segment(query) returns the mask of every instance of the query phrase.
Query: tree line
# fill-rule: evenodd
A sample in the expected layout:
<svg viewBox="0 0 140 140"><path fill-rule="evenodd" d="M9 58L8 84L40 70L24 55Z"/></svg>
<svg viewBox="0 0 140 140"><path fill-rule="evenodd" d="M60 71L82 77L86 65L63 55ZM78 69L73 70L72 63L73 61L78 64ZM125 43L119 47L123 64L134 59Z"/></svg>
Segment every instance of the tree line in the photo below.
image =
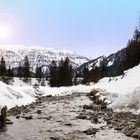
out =
<svg viewBox="0 0 140 140"><path fill-rule="evenodd" d="M65 60L61 59L61 60L58 64L57 62L53 60L50 65L49 68L49 73L47 77L46 76L43 71L42 66L36 66L35 72L33 72L29 61L28 56L25 56L24 60L21 62L19 62L19 66L17 68L15 72L9 65L9 68L6 67L6 64L3 56L1 57L0 66L0 77L1 77L5 78L6 77L10 79L14 77L18 77L24 81L24 82L28 82L30 78L35 77L40 83L42 78L46 78L49 82L50 86L54 87L65 86L69 86L73 84L72 79L73 81L73 71L74 73L72 66L71 66L69 58L67 57Z"/></svg>
<svg viewBox="0 0 140 140"><path fill-rule="evenodd" d="M127 45L126 50L125 60L121 62L123 63L120 64L120 74L124 73L123 72L123 70L129 70L127 69L132 68L140 63L140 32L137 28L134 33L133 38L129 40Z"/></svg>
<svg viewBox="0 0 140 140"><path fill-rule="evenodd" d="M73 84L72 80L73 78L73 70L71 64L70 66L70 61L68 57L64 60L61 60L59 64L58 64L53 60L50 66L50 73L49 77L50 85L53 87L67 86L71 86Z"/></svg>
<svg viewBox="0 0 140 140"><path fill-rule="evenodd" d="M10 79L14 77L24 78L22 79L26 82L28 82L29 78L33 77L36 78L40 79L43 78L43 74L42 67L37 65L35 72L32 72L30 64L28 57L29 56L25 56L24 60L22 61L24 62L19 62L19 66L16 69L16 70L10 66L7 68L5 61L3 56L2 55L0 62L0 77L5 78L7 77L8 78Z"/></svg>

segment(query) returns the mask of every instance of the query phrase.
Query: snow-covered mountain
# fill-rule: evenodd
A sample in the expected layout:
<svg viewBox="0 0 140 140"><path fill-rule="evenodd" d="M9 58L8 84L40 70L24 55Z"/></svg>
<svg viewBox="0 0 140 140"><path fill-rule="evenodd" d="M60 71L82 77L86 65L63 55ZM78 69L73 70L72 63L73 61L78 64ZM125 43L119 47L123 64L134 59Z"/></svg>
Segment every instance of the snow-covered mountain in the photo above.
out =
<svg viewBox="0 0 140 140"><path fill-rule="evenodd" d="M3 56L6 62L6 65L9 66L9 65L14 68L18 66L20 61L22 63L24 59L25 56L27 55L29 59L31 67L34 69L37 65L37 64L42 66L47 66L52 62L50 61L54 60L58 62L62 59L66 59L64 58L69 57L70 60L73 66L73 67L77 67L86 62L90 60L86 57L78 55L77 54L70 51L62 50L57 50L50 48L45 48L37 46L33 46L15 45L9 45L3 44L1 45L0 46L0 56Z"/></svg>
<svg viewBox="0 0 140 140"><path fill-rule="evenodd" d="M91 60L90 61L83 64L79 67L78 66L77 71L81 72L86 67L90 70L97 68L95 67L100 67L104 65L106 67L107 67L108 70L111 75L117 75L117 71L119 67L119 65L125 58L126 48L125 48L121 50L106 57L107 56L101 56L95 59Z"/></svg>

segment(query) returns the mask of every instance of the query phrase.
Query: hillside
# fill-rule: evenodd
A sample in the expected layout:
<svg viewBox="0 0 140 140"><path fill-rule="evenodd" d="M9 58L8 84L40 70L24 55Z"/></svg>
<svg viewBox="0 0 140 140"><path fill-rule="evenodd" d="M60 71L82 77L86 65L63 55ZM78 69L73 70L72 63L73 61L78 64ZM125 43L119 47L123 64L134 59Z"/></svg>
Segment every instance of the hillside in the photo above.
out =
<svg viewBox="0 0 140 140"><path fill-rule="evenodd" d="M123 49L115 53L113 53L110 55L106 57L107 56L101 56L95 59L91 60L90 61L83 64L77 68L78 73L79 72L82 72L85 67L86 67L90 70L94 70L96 67L100 67L99 68L103 66L105 66L108 70L110 75L117 75L117 71L119 68L119 64L125 59L126 49L126 48Z"/></svg>

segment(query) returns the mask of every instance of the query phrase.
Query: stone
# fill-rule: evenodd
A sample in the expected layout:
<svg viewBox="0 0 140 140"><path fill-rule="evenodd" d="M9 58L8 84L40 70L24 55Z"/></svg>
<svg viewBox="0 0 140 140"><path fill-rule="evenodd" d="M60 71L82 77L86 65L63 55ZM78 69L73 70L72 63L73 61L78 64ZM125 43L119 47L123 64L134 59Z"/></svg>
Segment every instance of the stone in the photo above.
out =
<svg viewBox="0 0 140 140"><path fill-rule="evenodd" d="M0 120L1 124L5 124L7 115L7 106L6 106L2 108L1 111Z"/></svg>
<svg viewBox="0 0 140 140"><path fill-rule="evenodd" d="M37 114L41 114L43 112L41 110L37 110Z"/></svg>
<svg viewBox="0 0 140 140"><path fill-rule="evenodd" d="M134 127L128 126L126 127L121 131L125 134L125 135L130 137L130 136L134 135L133 134L136 130Z"/></svg>
<svg viewBox="0 0 140 140"><path fill-rule="evenodd" d="M91 122L97 124L99 122L97 116L93 116L91 119Z"/></svg>
<svg viewBox="0 0 140 140"><path fill-rule="evenodd" d="M68 121L66 121L65 124L67 126L72 126L72 124Z"/></svg>
<svg viewBox="0 0 140 140"><path fill-rule="evenodd" d="M95 135L96 133L97 131L98 133L98 129L94 128L90 128L88 129L84 131L82 131L88 135Z"/></svg>
<svg viewBox="0 0 140 140"><path fill-rule="evenodd" d="M29 115L25 116L21 116L27 120L33 119L33 116L32 115Z"/></svg>
<svg viewBox="0 0 140 140"><path fill-rule="evenodd" d="M7 121L3 124L13 124L13 122L9 121Z"/></svg>
<svg viewBox="0 0 140 140"><path fill-rule="evenodd" d="M75 118L80 119L87 119L87 116L83 114L80 114Z"/></svg>
<svg viewBox="0 0 140 140"><path fill-rule="evenodd" d="M136 138L140 138L140 128L137 128L135 132L133 133L132 137Z"/></svg>
<svg viewBox="0 0 140 140"><path fill-rule="evenodd" d="M83 109L93 109L93 106L91 105L85 105L84 104Z"/></svg>
<svg viewBox="0 0 140 140"><path fill-rule="evenodd" d="M19 119L20 117L20 115L17 115L16 118Z"/></svg>
<svg viewBox="0 0 140 140"><path fill-rule="evenodd" d="M140 118L138 118L135 122L135 126L138 127L140 127Z"/></svg>
<svg viewBox="0 0 140 140"><path fill-rule="evenodd" d="M50 140L60 140L60 138L58 137L50 137Z"/></svg>
<svg viewBox="0 0 140 140"><path fill-rule="evenodd" d="M50 115L49 117L45 116L39 116L38 119L40 119L51 120L52 117Z"/></svg>

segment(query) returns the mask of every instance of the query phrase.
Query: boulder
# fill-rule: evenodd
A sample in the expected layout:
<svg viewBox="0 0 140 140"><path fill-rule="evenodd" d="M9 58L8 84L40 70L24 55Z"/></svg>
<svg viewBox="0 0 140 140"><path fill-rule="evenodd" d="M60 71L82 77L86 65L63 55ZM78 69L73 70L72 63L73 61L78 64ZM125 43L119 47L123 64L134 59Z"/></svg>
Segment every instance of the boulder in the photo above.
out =
<svg viewBox="0 0 140 140"><path fill-rule="evenodd" d="M94 128L90 128L88 129L84 131L82 131L88 135L95 135L96 133L97 131L98 133L98 129Z"/></svg>
<svg viewBox="0 0 140 140"><path fill-rule="evenodd" d="M41 110L37 110L37 114L41 114L43 112Z"/></svg>
<svg viewBox="0 0 140 140"><path fill-rule="evenodd" d="M22 118L25 118L27 120L33 119L33 116L31 115L25 115L27 116L22 116Z"/></svg>
<svg viewBox="0 0 140 140"><path fill-rule="evenodd" d="M81 114L80 114L75 118L80 119L87 119L87 115Z"/></svg>
<svg viewBox="0 0 140 140"><path fill-rule="evenodd" d="M137 128L135 132L133 133L132 137L137 138L139 138L140 140L140 128Z"/></svg>
<svg viewBox="0 0 140 140"><path fill-rule="evenodd" d="M3 124L6 122L7 112L7 106L6 106L2 108L1 111L0 119L0 123Z"/></svg>
<svg viewBox="0 0 140 140"><path fill-rule="evenodd" d="M93 105L83 105L83 109L93 109Z"/></svg>

